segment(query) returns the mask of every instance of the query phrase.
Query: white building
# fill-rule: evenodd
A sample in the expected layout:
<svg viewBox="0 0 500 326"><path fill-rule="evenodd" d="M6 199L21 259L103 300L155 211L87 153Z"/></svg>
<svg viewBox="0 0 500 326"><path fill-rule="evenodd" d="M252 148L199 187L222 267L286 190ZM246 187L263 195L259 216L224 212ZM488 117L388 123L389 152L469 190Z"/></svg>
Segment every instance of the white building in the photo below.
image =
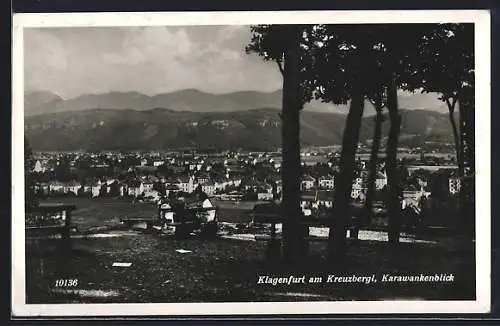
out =
<svg viewBox="0 0 500 326"><path fill-rule="evenodd" d="M63 183L58 181L54 181L49 183L49 192L52 193L63 193L64 191L64 185Z"/></svg>
<svg viewBox="0 0 500 326"><path fill-rule="evenodd" d="M364 192L363 183L363 179L361 178L355 178L352 186L351 193L351 198L353 198L355 199L359 197L359 198L363 199L365 194Z"/></svg>
<svg viewBox="0 0 500 326"><path fill-rule="evenodd" d="M448 181L449 185L449 193L453 195L458 193L460 191L461 185L461 181L460 179L456 177L452 177L451 179L450 177Z"/></svg>
<svg viewBox="0 0 500 326"><path fill-rule="evenodd" d="M315 180L316 181L313 177L309 176L306 176L302 179L301 184L301 189L304 190L308 190L313 188L315 184Z"/></svg>
<svg viewBox="0 0 500 326"><path fill-rule="evenodd" d="M35 165L33 169L33 171L37 173L44 172L46 171L45 166L44 168L42 164L39 159L35 163Z"/></svg>
<svg viewBox="0 0 500 326"><path fill-rule="evenodd" d="M195 190L197 185L194 181L194 176L190 176L187 180L185 179L179 179L177 185L182 192L191 193Z"/></svg>
<svg viewBox="0 0 500 326"><path fill-rule="evenodd" d="M387 176L385 172L384 173L380 172L379 174L378 172L375 182L375 188L376 190L380 190L387 186Z"/></svg>
<svg viewBox="0 0 500 326"><path fill-rule="evenodd" d="M141 184L141 192L148 193L152 192L154 187L154 186L153 182L147 181L143 181Z"/></svg>
<svg viewBox="0 0 500 326"><path fill-rule="evenodd" d="M325 189L334 189L334 176L322 176L324 177L320 177L319 180L318 184L320 188Z"/></svg>
<svg viewBox="0 0 500 326"><path fill-rule="evenodd" d="M273 195L272 193L264 192L259 192L257 195L257 199L260 200L271 200L273 199Z"/></svg>
<svg viewBox="0 0 500 326"><path fill-rule="evenodd" d="M154 161L153 164L154 167L158 167L164 165L164 161Z"/></svg>
<svg viewBox="0 0 500 326"><path fill-rule="evenodd" d="M213 196L215 193L216 189L216 185L214 183L210 182L208 183L206 183L201 186L202 187L202 191L209 196Z"/></svg>
<svg viewBox="0 0 500 326"><path fill-rule="evenodd" d="M65 185L65 189L64 192L67 193L71 193L75 195L75 196L79 194L78 193L81 187L81 183L72 181L74 182L70 182Z"/></svg>

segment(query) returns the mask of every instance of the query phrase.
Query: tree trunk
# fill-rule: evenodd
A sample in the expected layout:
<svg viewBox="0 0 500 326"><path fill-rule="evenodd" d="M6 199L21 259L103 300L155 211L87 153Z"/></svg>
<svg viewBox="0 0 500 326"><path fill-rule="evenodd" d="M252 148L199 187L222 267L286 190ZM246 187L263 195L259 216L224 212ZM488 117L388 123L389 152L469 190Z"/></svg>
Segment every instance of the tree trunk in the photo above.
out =
<svg viewBox="0 0 500 326"><path fill-rule="evenodd" d="M454 139L456 155L458 168L458 175L461 179L464 175L464 168L463 155L461 143L461 136L457 127L454 116L454 107L450 106L448 107L449 111L449 119L452 127Z"/></svg>
<svg viewBox="0 0 500 326"><path fill-rule="evenodd" d="M370 223L373 209L373 201L375 189L375 183L377 175L377 168L378 154L380 147L381 134L383 118L382 111L382 104L380 99L377 99L375 106L376 112L374 133L370 157L369 166L367 188L367 193L365 203L365 223L368 224Z"/></svg>
<svg viewBox="0 0 500 326"><path fill-rule="evenodd" d="M300 207L300 182L301 172L300 159L300 112L302 108L302 103L300 85L300 46L299 42L300 30L297 26L289 26L288 42L288 47L284 58L283 81L283 101L282 116L283 120L282 131L282 153L283 157L282 174L283 190L282 213L284 214L283 233L283 252L285 260L292 263L300 261L304 253L303 247L304 245L300 225L301 208Z"/></svg>
<svg viewBox="0 0 500 326"><path fill-rule="evenodd" d="M462 156L462 162L464 170L463 176L472 175L475 170L474 163L475 155L474 132L475 128L474 92L473 90L462 91L462 100L459 104L460 126L460 144Z"/></svg>
<svg viewBox="0 0 500 326"><path fill-rule="evenodd" d="M364 96L360 86L353 87L353 91L349 111L346 120L345 128L343 133L342 148L339 166L340 170L336 184L334 198L334 210L331 218L328 245L328 258L333 263L340 264L344 261L346 253L346 230L347 222L351 219L350 210L350 204L353 176L354 178L355 156L359 138L359 132L364 109Z"/></svg>
<svg viewBox="0 0 500 326"><path fill-rule="evenodd" d="M462 90L459 103L460 125L460 147L462 152L463 172L464 177L461 181L460 202L460 213L463 227L466 235L474 237L475 233L475 179L474 175L475 171L475 143L474 132L475 128L474 103L474 88Z"/></svg>
<svg viewBox="0 0 500 326"><path fill-rule="evenodd" d="M401 191L399 185L397 173L397 159L398 139L401 123L401 117L398 112L397 89L395 82L391 81L388 91L387 105L390 119L390 129L387 142L386 163L386 167L388 182L388 204L389 226L388 238L390 244L396 244L399 242L401 209L400 198Z"/></svg>

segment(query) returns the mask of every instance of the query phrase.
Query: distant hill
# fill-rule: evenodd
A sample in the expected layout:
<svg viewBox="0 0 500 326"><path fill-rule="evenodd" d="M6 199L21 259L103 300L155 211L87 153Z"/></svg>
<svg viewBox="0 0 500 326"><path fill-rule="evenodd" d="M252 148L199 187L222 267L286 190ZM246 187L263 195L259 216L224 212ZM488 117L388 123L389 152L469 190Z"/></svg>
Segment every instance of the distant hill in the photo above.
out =
<svg viewBox="0 0 500 326"><path fill-rule="evenodd" d="M150 96L135 92L113 92L102 94L87 94L71 99L64 100L52 93L53 100L46 100L51 97L48 92L38 92L26 93L25 98L25 115L29 116L44 113L51 113L92 109L124 109L147 110L158 108L172 109L176 111L213 112L243 111L260 107L281 108L281 91L268 93L251 91L245 91L223 94L215 94L207 93L194 89L188 89L179 91ZM42 98L41 93L46 96Z"/></svg>
<svg viewBox="0 0 500 326"><path fill-rule="evenodd" d="M42 91L35 91L33 92L26 92L24 98L25 113L29 113L29 115L41 114L44 113L51 112L50 109L64 102L64 100L58 95L50 92Z"/></svg>
<svg viewBox="0 0 500 326"><path fill-rule="evenodd" d="M72 150L81 149L86 150L117 149L168 149L184 147L213 147L221 149L241 148L254 149L266 149L281 146L281 120L276 109L271 108L225 112L206 112L176 111L169 109L135 110L127 109L96 109L43 114L25 117L26 134L35 150ZM447 115L425 110L401 110L402 119L401 144L407 143L417 145L426 140L453 142L451 129ZM312 112L305 109L301 116L301 140L303 145L333 145L341 143L345 119L343 114ZM372 137L374 121L372 117L366 117L363 121L360 137L360 141L369 141ZM383 134L387 135L388 121L383 124ZM235 93L234 98L249 96Z"/></svg>
<svg viewBox="0 0 500 326"><path fill-rule="evenodd" d="M54 113L72 111L78 111L90 109L131 109L143 111L158 108L168 109L176 111L207 112L222 112L245 111L257 108L271 108L280 109L282 105L282 90L272 92L244 91L222 94L215 94L203 92L195 89L186 89L178 91L150 96L135 92L112 92L101 94L87 94L69 99L63 99L57 95L47 92L26 92L25 97L25 116L47 113ZM438 100L436 94L416 94L406 93L398 97L400 107L411 109L426 109L439 112L447 112L445 104ZM307 110L319 112L338 113L346 113L349 105L334 105L315 101L306 105ZM372 105L366 100L365 105L367 114L373 114L374 110Z"/></svg>

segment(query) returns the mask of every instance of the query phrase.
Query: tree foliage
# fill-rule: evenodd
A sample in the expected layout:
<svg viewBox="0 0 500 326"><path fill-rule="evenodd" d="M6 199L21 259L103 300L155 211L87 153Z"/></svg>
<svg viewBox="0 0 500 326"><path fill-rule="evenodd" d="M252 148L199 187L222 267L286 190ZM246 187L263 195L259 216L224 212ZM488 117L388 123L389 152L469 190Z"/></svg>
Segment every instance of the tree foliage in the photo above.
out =
<svg viewBox="0 0 500 326"><path fill-rule="evenodd" d="M461 119L466 115L464 103L471 103L470 95L473 94L475 69L474 68L474 24L458 24L443 24L433 25L423 30L421 36L417 42L417 51L415 56L410 57L407 63L409 72L406 82L403 86L411 90L418 89L422 92L435 92L440 94L439 99L447 104L449 112L449 117L453 132L455 143L455 148L459 170L459 176L464 176L464 156L461 136L463 132L461 123L458 128L454 115L456 104L460 104L460 113Z"/></svg>
<svg viewBox="0 0 500 326"><path fill-rule="evenodd" d="M38 200L36 194L34 182L33 171L35 164L35 162L30 144L27 138L25 136L24 141L24 167L25 189L25 208L28 210L33 208L38 205Z"/></svg>
<svg viewBox="0 0 500 326"><path fill-rule="evenodd" d="M387 147L386 167L389 180L387 190L389 205L391 243L399 240L399 227L397 218L400 213L401 176L397 168L397 156L398 140L401 124L397 98L398 88L410 91L437 92L442 94L441 99L453 108L457 102L472 103L469 95L473 86L473 49L471 39L473 32L472 25L462 24L373 24L369 25L309 25L301 27L299 68L301 92L300 97L302 104L312 99L335 104L351 104L344 130L339 176L335 191L335 227L330 230L329 251L345 251L345 228L349 214L348 201L354 175L355 154L365 98L376 104L378 114L386 105L391 125ZM286 40L286 27L282 25L261 25L252 27L253 37L246 51L258 53L265 61L275 61L284 75ZM371 164L372 175L375 166Z"/></svg>
<svg viewBox="0 0 500 326"><path fill-rule="evenodd" d="M253 53L258 55L265 61L271 61L276 63L279 70L283 76L285 68L285 54L289 45L289 39L290 27L300 29L299 45L300 51L299 57L300 83L301 94L300 98L303 105L313 99L313 92L310 75L313 57L312 52L311 54L313 38L312 39L314 25L256 25L250 27L252 34L251 40L245 48L247 54Z"/></svg>
<svg viewBox="0 0 500 326"><path fill-rule="evenodd" d="M441 94L440 99L448 104L458 101L465 90L474 87L474 29L473 24L434 24L424 29L417 41L415 55L408 58L407 62L409 74L406 79L405 88L412 90L420 90L423 92L435 92Z"/></svg>

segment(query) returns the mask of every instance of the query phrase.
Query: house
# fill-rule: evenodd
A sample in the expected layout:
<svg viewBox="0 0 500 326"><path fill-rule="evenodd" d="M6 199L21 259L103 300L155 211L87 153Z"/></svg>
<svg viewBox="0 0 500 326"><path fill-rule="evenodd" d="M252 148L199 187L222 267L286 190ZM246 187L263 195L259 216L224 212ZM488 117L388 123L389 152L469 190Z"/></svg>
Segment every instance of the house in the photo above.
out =
<svg viewBox="0 0 500 326"><path fill-rule="evenodd" d="M301 208L306 209L306 208L311 209L317 209L321 206L328 208L334 207L333 206L334 191L318 190L313 191L307 191L302 193L300 203Z"/></svg>
<svg viewBox="0 0 500 326"><path fill-rule="evenodd" d="M250 179L247 178L243 183L243 189L247 191L253 190L257 188L258 186L258 181Z"/></svg>
<svg viewBox="0 0 500 326"><path fill-rule="evenodd" d="M191 193L195 190L197 185L194 180L194 178L193 176L185 177L187 176L183 176L179 178L178 178L176 186L177 185L178 186L180 190L187 193Z"/></svg>
<svg viewBox="0 0 500 326"><path fill-rule="evenodd" d="M424 180L423 180L420 178L418 178L418 183L420 187L420 190L423 191L427 190L428 188L428 181Z"/></svg>
<svg viewBox="0 0 500 326"><path fill-rule="evenodd" d="M136 197L142 194L141 183L139 180L133 179L126 182L127 188L127 195L130 196Z"/></svg>
<svg viewBox="0 0 500 326"><path fill-rule="evenodd" d="M312 208L313 205L316 201L316 191L306 191L301 194L300 205L301 208Z"/></svg>
<svg viewBox="0 0 500 326"><path fill-rule="evenodd" d="M269 200L273 200L274 197L272 193L266 192L258 192L257 194L257 198L258 200L262 200L266 201Z"/></svg>
<svg viewBox="0 0 500 326"><path fill-rule="evenodd" d="M174 212L170 209L172 209L172 203L168 201L162 201L160 200L158 204L159 204L160 208L160 219L165 220L166 223L170 223L173 222L174 218Z"/></svg>
<svg viewBox="0 0 500 326"><path fill-rule="evenodd" d="M402 193L403 195L403 204L402 202L403 207L401 208L405 208L407 206L413 206L418 207L420 203L421 198L423 197L427 198L430 196L430 192L425 192L422 188L418 189L419 188L413 185L410 185L405 187Z"/></svg>
<svg viewBox="0 0 500 326"><path fill-rule="evenodd" d="M229 184L233 186L238 187L241 185L242 179L238 177L234 177L229 179Z"/></svg>
<svg viewBox="0 0 500 326"><path fill-rule="evenodd" d="M334 189L334 176L330 175L326 176L323 176L319 178L318 184L320 189Z"/></svg>
<svg viewBox="0 0 500 326"><path fill-rule="evenodd" d="M273 190L273 187L269 184L265 182L255 182L252 187L252 190L258 193L272 194Z"/></svg>
<svg viewBox="0 0 500 326"><path fill-rule="evenodd" d="M47 195L50 193L49 188L49 183L42 182L34 185L34 189L37 194Z"/></svg>
<svg viewBox="0 0 500 326"><path fill-rule="evenodd" d="M362 200L365 196L364 189L360 186L358 184L354 184L352 187L351 192L351 198L355 199L359 199L358 198Z"/></svg>
<svg viewBox="0 0 500 326"><path fill-rule="evenodd" d="M196 181L198 184L202 185L209 182L210 178L208 177L210 176L204 173L202 173L197 176Z"/></svg>
<svg viewBox="0 0 500 326"><path fill-rule="evenodd" d="M33 172L39 173L41 172L45 172L46 170L44 166L42 164L40 160L37 160L35 163L35 165L33 169Z"/></svg>
<svg viewBox="0 0 500 326"><path fill-rule="evenodd" d="M315 185L316 179L308 175L307 175L303 177L301 183L301 189L303 190L307 190L312 189Z"/></svg>
<svg viewBox="0 0 500 326"><path fill-rule="evenodd" d="M275 185L276 191L277 193L281 193L282 191L282 181L281 179L276 181L275 180Z"/></svg>
<svg viewBox="0 0 500 326"><path fill-rule="evenodd" d="M142 181L140 186L142 191L140 191L145 193L145 195L151 193L154 189L154 182L147 179Z"/></svg>
<svg viewBox="0 0 500 326"><path fill-rule="evenodd" d="M333 191L329 191L319 190L317 193L316 198L316 202L318 206L322 206L328 208L332 208L333 206L334 193Z"/></svg>
<svg viewBox="0 0 500 326"><path fill-rule="evenodd" d="M101 193L102 186L102 182L99 180L96 184L92 185L91 192L92 197L98 197Z"/></svg>
<svg viewBox="0 0 500 326"><path fill-rule="evenodd" d="M64 188L64 193L66 194L70 194L70 193L76 196L78 195L79 191L82 186L80 182L75 181L71 181L67 183L66 183L63 188Z"/></svg>
<svg viewBox="0 0 500 326"><path fill-rule="evenodd" d="M208 195L208 196L212 196L215 194L216 188L216 187L215 183L211 182L209 182L201 185L202 189L202 191Z"/></svg>
<svg viewBox="0 0 500 326"><path fill-rule="evenodd" d="M155 190L149 190L151 191L146 191L144 192L144 196L145 200L147 200L153 202L157 202L160 200L161 196L159 192Z"/></svg>
<svg viewBox="0 0 500 326"><path fill-rule="evenodd" d="M461 182L460 178L456 177L452 177L448 179L448 183L449 193L452 195L459 193L459 192L461 188Z"/></svg>
<svg viewBox="0 0 500 326"><path fill-rule="evenodd" d="M209 222L214 220L216 216L216 207L212 200L208 198L202 198L198 195L193 195L185 197L179 199L184 203L186 209L195 211L197 216L202 218L205 222Z"/></svg>
<svg viewBox="0 0 500 326"><path fill-rule="evenodd" d="M357 178L354 178L353 182L353 186L355 186L361 188L363 187L363 178L359 177L355 177Z"/></svg>
<svg viewBox="0 0 500 326"><path fill-rule="evenodd" d="M215 181L214 179L214 184L216 192L217 191L222 191L226 189L229 186L230 182L222 179L216 179Z"/></svg>
<svg viewBox="0 0 500 326"><path fill-rule="evenodd" d="M164 165L164 161L160 161L162 160L158 161L154 161L153 164L154 167L158 167Z"/></svg>
<svg viewBox="0 0 500 326"><path fill-rule="evenodd" d="M65 184L61 182L57 181L51 181L48 186L49 188L49 193L52 194L60 194L64 193L64 188Z"/></svg>
<svg viewBox="0 0 500 326"><path fill-rule="evenodd" d="M101 180L92 180L89 182L84 184L83 187L83 191L85 195L89 195L93 197L97 197L100 195L102 184Z"/></svg>
<svg viewBox="0 0 500 326"><path fill-rule="evenodd" d="M385 172L378 172L375 181L375 188L376 190L380 190L387 186L387 176Z"/></svg>
<svg viewBox="0 0 500 326"><path fill-rule="evenodd" d="M180 189L176 184L170 184L166 186L166 196L170 196L173 193L177 193L181 190Z"/></svg>
<svg viewBox="0 0 500 326"><path fill-rule="evenodd" d="M351 198L356 199L364 199L365 195L365 191L363 178L359 177L358 177L354 179L353 182L351 190Z"/></svg>
<svg viewBox="0 0 500 326"><path fill-rule="evenodd" d="M118 196L122 197L125 196L126 192L126 186L118 180L114 179L110 179L112 180L107 180L105 184L105 190L106 194L113 196Z"/></svg>

